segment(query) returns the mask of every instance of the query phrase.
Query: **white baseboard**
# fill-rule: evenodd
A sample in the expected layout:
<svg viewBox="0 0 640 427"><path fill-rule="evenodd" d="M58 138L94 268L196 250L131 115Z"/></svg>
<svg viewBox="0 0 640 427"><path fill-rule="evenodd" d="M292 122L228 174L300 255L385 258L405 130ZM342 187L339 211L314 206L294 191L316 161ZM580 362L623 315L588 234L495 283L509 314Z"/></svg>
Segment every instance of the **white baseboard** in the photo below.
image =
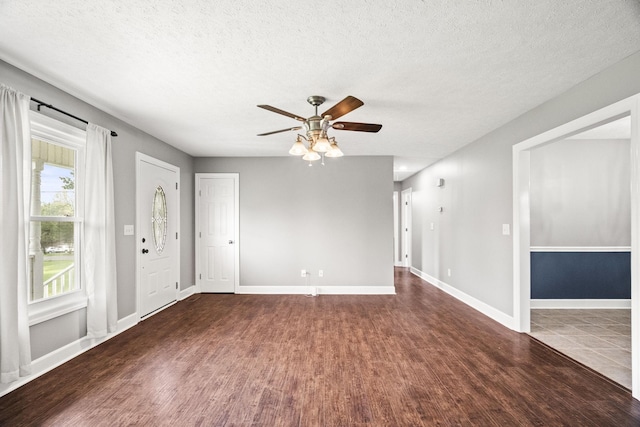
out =
<svg viewBox="0 0 640 427"><path fill-rule="evenodd" d="M1 397L22 386L92 348L116 336L137 324L139 318L137 313L133 313L125 318L118 320L116 332L111 333L102 338L92 338L84 337L80 339L32 361L31 367L32 373L13 382L6 384L0 384L0 397Z"/></svg>
<svg viewBox="0 0 640 427"><path fill-rule="evenodd" d="M483 302L451 286L446 283L419 270L413 267L410 267L410 272L426 281L476 310L510 329L514 330L515 323L513 317L506 314Z"/></svg>
<svg viewBox="0 0 640 427"><path fill-rule="evenodd" d="M318 295L395 295L395 286L313 286L316 288ZM304 295L311 294L311 286L239 286L235 293L238 294L279 294L283 295L290 294L294 295L299 294Z"/></svg>
<svg viewBox="0 0 640 427"><path fill-rule="evenodd" d="M530 302L530 308L533 309L631 309L631 299L532 299Z"/></svg>
<svg viewBox="0 0 640 427"><path fill-rule="evenodd" d="M193 285L185 289L179 291L179 297L178 301L181 301L196 293L200 293L196 291L196 287L197 286Z"/></svg>

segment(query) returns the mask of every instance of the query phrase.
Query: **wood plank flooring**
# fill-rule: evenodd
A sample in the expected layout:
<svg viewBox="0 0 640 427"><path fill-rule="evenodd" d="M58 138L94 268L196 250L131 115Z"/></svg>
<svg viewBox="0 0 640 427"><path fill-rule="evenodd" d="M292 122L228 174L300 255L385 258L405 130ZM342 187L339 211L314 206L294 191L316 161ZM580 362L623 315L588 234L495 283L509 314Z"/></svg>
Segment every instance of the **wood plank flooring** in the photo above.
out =
<svg viewBox="0 0 640 427"><path fill-rule="evenodd" d="M633 400L629 392L523 334L510 331L400 268L396 270L396 296L334 296L216 295L210 294L194 295L0 399L0 425L83 426L155 425L204 426L417 426L452 425L511 426L526 425L626 426L640 424L640 402Z"/></svg>

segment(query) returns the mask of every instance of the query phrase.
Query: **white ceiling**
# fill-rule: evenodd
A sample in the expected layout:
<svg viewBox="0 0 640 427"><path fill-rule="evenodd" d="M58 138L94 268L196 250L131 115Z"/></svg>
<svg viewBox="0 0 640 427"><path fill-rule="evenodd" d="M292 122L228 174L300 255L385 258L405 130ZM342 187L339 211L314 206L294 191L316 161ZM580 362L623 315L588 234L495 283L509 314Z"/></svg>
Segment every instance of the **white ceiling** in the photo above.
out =
<svg viewBox="0 0 640 427"><path fill-rule="evenodd" d="M310 95L325 95L327 108L351 94L366 104L339 120L384 124L379 134L332 130L346 155L394 155L397 180L406 177L626 57L640 49L640 3L636 0L561 0L463 1L395 0L328 0L321 2L270 0L255 2L236 0L107 0L0 1L0 58L195 156L284 156L296 137L294 132L258 137L259 133L298 125L295 120L255 107L265 103L308 118L314 110L305 100Z"/></svg>

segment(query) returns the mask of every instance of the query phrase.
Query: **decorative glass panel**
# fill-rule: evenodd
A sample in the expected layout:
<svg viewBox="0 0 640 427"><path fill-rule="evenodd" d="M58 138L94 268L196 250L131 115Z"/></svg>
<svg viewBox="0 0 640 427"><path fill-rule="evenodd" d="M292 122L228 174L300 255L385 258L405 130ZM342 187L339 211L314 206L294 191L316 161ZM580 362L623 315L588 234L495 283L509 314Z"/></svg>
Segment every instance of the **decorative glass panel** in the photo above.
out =
<svg viewBox="0 0 640 427"><path fill-rule="evenodd" d="M162 253L165 245L167 230L167 215L166 198L165 193L162 187L158 186L156 189L152 206L152 220L153 238L156 251L158 254Z"/></svg>

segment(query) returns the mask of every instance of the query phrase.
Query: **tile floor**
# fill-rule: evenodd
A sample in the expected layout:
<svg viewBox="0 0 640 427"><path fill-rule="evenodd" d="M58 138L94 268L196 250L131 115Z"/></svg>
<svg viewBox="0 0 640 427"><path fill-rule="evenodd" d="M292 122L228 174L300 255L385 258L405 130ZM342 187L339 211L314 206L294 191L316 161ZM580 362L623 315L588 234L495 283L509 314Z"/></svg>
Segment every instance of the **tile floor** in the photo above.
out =
<svg viewBox="0 0 640 427"><path fill-rule="evenodd" d="M531 335L539 340L574 359L612 379L627 388L631 389L631 310L625 309L531 309Z"/></svg>

